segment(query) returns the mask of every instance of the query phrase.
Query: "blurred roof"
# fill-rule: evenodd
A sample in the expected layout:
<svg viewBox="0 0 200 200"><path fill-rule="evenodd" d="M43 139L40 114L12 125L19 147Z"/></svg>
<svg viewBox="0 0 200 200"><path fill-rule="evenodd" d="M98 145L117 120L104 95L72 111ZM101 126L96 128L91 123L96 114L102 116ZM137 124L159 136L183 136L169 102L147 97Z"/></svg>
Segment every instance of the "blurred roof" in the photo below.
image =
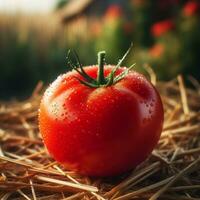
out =
<svg viewBox="0 0 200 200"><path fill-rule="evenodd" d="M69 21L74 18L80 15L86 11L88 7L89 7L96 1L94 0L70 0L69 3L65 4L67 5L63 7L63 8L58 11L58 13L60 16L63 22L65 22Z"/></svg>

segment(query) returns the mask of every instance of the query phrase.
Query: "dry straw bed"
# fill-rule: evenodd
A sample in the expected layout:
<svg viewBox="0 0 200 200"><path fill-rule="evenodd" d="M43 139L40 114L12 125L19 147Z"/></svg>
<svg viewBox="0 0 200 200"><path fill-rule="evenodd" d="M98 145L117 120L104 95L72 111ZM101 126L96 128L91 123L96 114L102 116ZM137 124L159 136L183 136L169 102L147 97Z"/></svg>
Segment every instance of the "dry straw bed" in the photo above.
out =
<svg viewBox="0 0 200 200"><path fill-rule="evenodd" d="M40 94L41 84L38 85L30 98L23 102L17 102L1 103L0 110L0 196L1 200L19 200L23 199L30 200L47 200L55 199L72 200L77 199L122 200L135 199L140 200L147 199L154 200L158 199L173 200L200 200L200 140L200 84L194 79L190 77L190 81L193 85L193 89L186 89L184 85L183 78L179 75L177 79L164 83L156 83L154 74L150 71L152 81L160 91L164 105L165 111L165 120L163 132L157 147L149 158L134 170L118 177L104 179L84 177L62 168L62 167L49 156L43 144L38 130L37 119L38 106L41 98Z"/></svg>

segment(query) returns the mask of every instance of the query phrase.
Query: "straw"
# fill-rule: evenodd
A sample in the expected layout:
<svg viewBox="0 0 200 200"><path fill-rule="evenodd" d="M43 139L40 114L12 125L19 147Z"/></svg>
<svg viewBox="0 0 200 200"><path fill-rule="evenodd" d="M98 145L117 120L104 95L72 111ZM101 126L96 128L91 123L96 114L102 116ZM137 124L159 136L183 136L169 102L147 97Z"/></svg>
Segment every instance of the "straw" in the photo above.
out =
<svg viewBox="0 0 200 200"><path fill-rule="evenodd" d="M148 65L145 65L147 70L153 83L159 91L164 105L165 117L165 121L163 131L158 144L148 159L131 171L116 177L104 178L92 178L79 175L74 172L69 171L50 157L43 144L38 128L37 118L39 105L43 88L42 82L38 84L30 98L22 102L15 101L9 102L0 102L0 199L5 200L9 199L16 200L49 200L54 199L73 200L77 199L118 200L138 199L139 200L156 200L160 199L169 200L196 200L200 199L200 172L198 171L200 167L200 159L199 155L200 151L200 85L198 81L192 77L188 77L194 87L186 89L183 77L179 76L175 79L168 82L158 82L154 73Z"/></svg>

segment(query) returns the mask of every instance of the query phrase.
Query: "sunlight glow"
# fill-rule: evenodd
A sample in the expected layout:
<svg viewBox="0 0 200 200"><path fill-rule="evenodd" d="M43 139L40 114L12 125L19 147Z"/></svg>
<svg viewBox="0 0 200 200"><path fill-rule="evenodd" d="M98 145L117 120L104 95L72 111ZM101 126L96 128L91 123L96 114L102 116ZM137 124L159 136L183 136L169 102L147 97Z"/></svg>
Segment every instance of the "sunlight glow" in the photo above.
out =
<svg viewBox="0 0 200 200"><path fill-rule="evenodd" d="M11 13L16 12L35 13L41 12L39 13L48 12L52 11L55 6L55 4L57 0L0 0L0 12L7 12Z"/></svg>

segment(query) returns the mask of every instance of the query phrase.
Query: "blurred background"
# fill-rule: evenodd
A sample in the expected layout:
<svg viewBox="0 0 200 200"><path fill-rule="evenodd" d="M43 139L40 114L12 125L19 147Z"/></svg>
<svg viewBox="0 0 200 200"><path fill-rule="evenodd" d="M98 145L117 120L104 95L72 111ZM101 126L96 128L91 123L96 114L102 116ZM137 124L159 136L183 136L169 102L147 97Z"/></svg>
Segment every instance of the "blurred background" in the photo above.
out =
<svg viewBox="0 0 200 200"><path fill-rule="evenodd" d="M193 75L198 81L200 78L200 1L188 0L129 0L125 1L121 0L42 0L0 0L0 99L25 98L29 95L40 79L47 84L55 79L58 74L66 72L69 69L66 64L66 57L68 49L74 49L79 55L81 62L85 65L96 64L96 55L99 50L107 50L107 63L115 64L120 59L133 41L134 47L123 65L130 65L136 62L136 70L144 72L143 64L148 63L155 71L160 80L166 80L174 78L180 73L187 75Z"/></svg>

